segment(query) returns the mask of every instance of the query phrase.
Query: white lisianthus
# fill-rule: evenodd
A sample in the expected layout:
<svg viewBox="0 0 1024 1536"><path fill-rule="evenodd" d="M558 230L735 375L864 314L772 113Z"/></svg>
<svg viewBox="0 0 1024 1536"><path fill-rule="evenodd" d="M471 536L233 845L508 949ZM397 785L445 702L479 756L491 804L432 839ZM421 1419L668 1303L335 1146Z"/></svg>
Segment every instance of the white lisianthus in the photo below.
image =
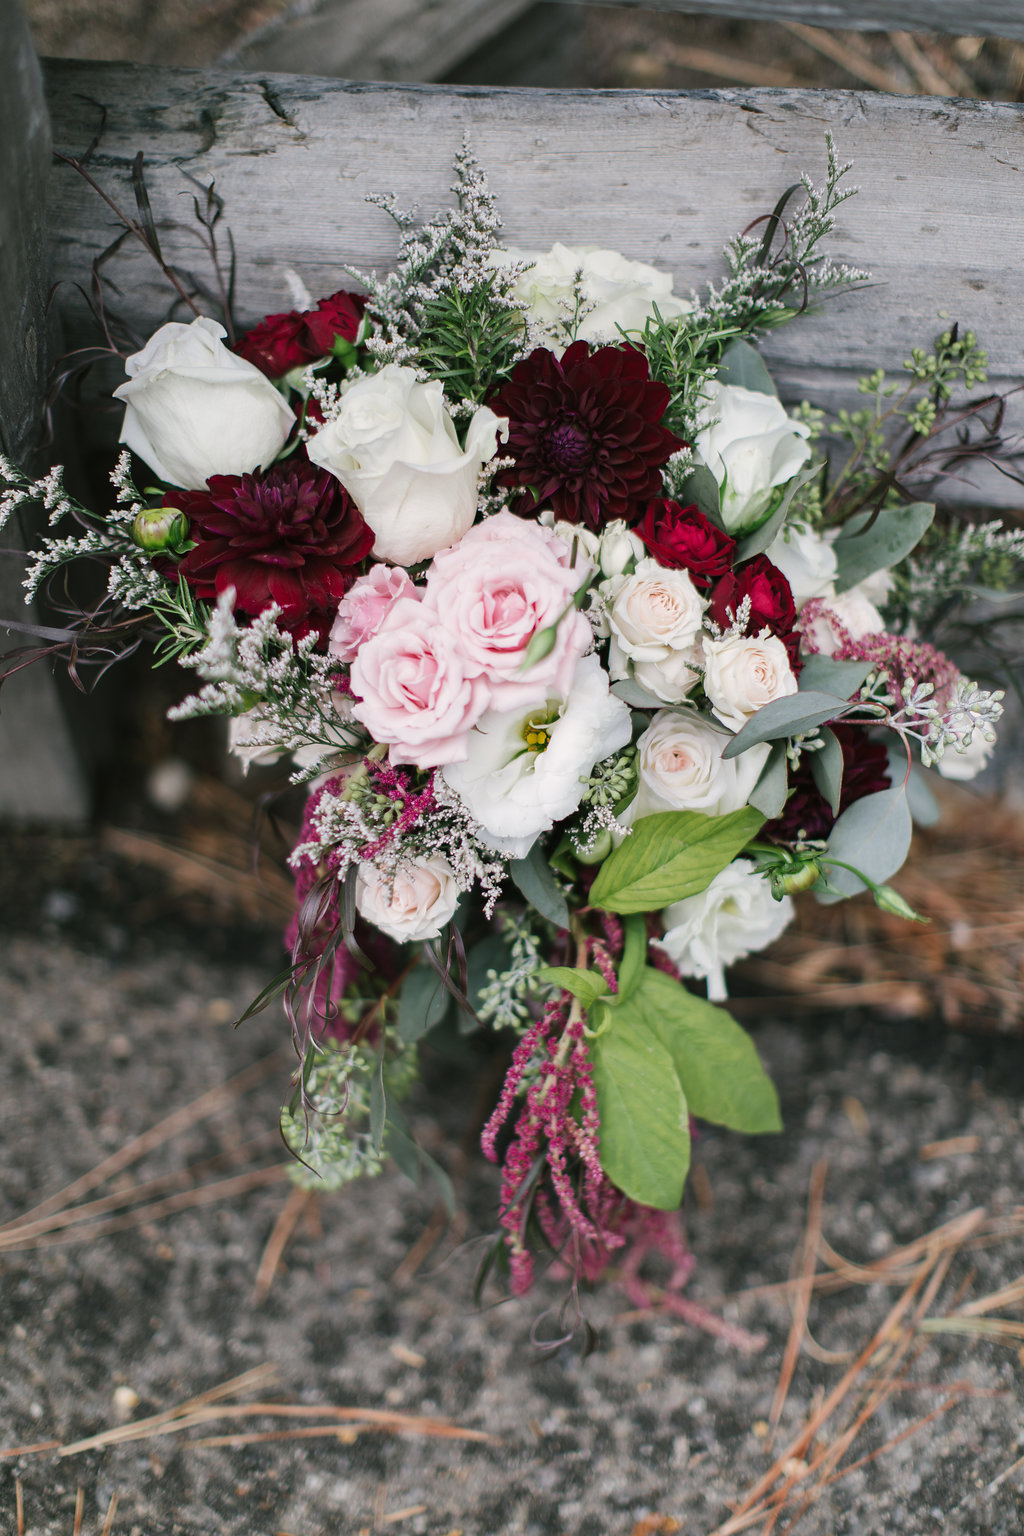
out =
<svg viewBox="0 0 1024 1536"><path fill-rule="evenodd" d="M532 320L564 341L563 327L572 314L577 273L583 299L591 307L576 330L576 339L617 342L621 331L640 332L657 307L663 319L672 320L691 311L692 304L672 293L672 276L642 262L629 260L614 250L591 247L569 247L557 242L548 253L515 249L492 251L491 264L501 267L517 262L531 263L516 281L513 295L528 307Z"/></svg>
<svg viewBox="0 0 1024 1536"><path fill-rule="evenodd" d="M766 514L774 489L787 483L810 458L809 427L790 418L776 396L711 381L703 387L708 398L706 417L710 424L699 431L693 445L699 458L714 474L722 493L721 510L724 527L732 535L754 526Z"/></svg>
<svg viewBox="0 0 1024 1536"><path fill-rule="evenodd" d="M773 899L768 883L757 871L752 859L736 859L715 877L705 891L668 907L663 913L664 938L652 942L668 956L683 976L707 980L707 994L712 1001L722 1001L727 995L724 970L736 961L761 950L780 936L795 914L791 898L785 895L780 902Z"/></svg>
<svg viewBox="0 0 1024 1536"><path fill-rule="evenodd" d="M356 884L356 905L362 916L384 933L400 943L436 938L455 913L460 894L452 867L439 854L414 859L400 867L391 878L369 862L358 865Z"/></svg>
<svg viewBox="0 0 1024 1536"><path fill-rule="evenodd" d="M745 807L771 750L767 743L755 745L731 760L721 756L732 736L713 727L692 709L666 709L658 712L637 743L640 788L624 819L632 822L646 815L669 810L697 811L710 816L721 816Z"/></svg>
<svg viewBox="0 0 1024 1536"><path fill-rule="evenodd" d="M808 649L824 656L831 656L846 643L858 641L868 635L883 632L885 628L883 616L864 593L862 587L857 586L844 593L834 595L815 603L801 625L805 635Z"/></svg>
<svg viewBox="0 0 1024 1536"><path fill-rule="evenodd" d="M485 407L478 408L469 422L464 450L459 441L438 380L420 384L413 369L390 363L378 372L343 385L339 414L311 439L306 447L310 460L331 472L349 492L376 538L372 553L379 559L408 567L457 542L473 524L477 508L477 481L482 467L496 452L498 438L507 436L507 422Z"/></svg>
<svg viewBox="0 0 1024 1536"><path fill-rule="evenodd" d="M811 529L797 525L785 525L765 551L766 557L785 575L792 591L794 603L798 611L811 599L816 597L829 598L833 595L837 568L837 559L831 542Z"/></svg>
<svg viewBox="0 0 1024 1536"><path fill-rule="evenodd" d="M524 857L538 835L577 810L593 765L625 746L631 738L629 707L609 692L608 677L595 654L581 658L566 695L539 694L533 708L486 712L468 736L466 760L444 766L443 777L482 828L486 843L513 858Z"/></svg>
<svg viewBox="0 0 1024 1536"><path fill-rule="evenodd" d="M632 575L615 577L602 585L610 632L609 667L612 678L618 680L634 676L657 697L667 702L680 702L692 689L699 676L694 664L700 660L699 642L706 601L696 589L687 571L666 569L653 559L641 559Z"/></svg>
<svg viewBox="0 0 1024 1536"><path fill-rule="evenodd" d="M757 638L728 634L717 640L705 635L702 642L705 662L704 687L715 716L731 730L739 731L756 712L774 700L794 694L797 690L797 684L784 643L777 637L765 632Z"/></svg>
<svg viewBox="0 0 1024 1536"><path fill-rule="evenodd" d="M142 350L125 359L128 380L113 392L126 405L120 439L166 483L191 490L202 490L211 475L240 475L271 464L281 450L295 424L295 417L280 393L261 371L223 345L224 327L206 316L186 324L172 321L156 331Z"/></svg>

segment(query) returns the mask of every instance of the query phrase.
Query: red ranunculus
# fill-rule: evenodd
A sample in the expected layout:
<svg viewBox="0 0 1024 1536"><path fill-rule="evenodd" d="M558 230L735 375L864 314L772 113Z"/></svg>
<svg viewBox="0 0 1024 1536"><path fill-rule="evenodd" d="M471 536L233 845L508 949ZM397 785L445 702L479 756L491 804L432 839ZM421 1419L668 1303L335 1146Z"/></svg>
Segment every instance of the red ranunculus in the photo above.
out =
<svg viewBox="0 0 1024 1536"><path fill-rule="evenodd" d="M363 296L340 291L320 301L316 309L304 312L294 311L268 316L236 342L234 351L274 380L280 378L294 368L308 365L331 352L336 335L347 341L355 341L365 304Z"/></svg>
<svg viewBox="0 0 1024 1536"><path fill-rule="evenodd" d="M375 537L346 492L330 474L303 460L293 460L253 474L210 477L207 491L174 491L165 496L165 503L179 508L189 518L189 536L196 543L176 567L176 574L207 601L234 587L236 609L255 616L274 602L281 606L284 625L294 632L317 628L323 635L326 623L354 578L356 568L370 552Z"/></svg>
<svg viewBox="0 0 1024 1536"><path fill-rule="evenodd" d="M608 346L592 350L587 341L576 341L559 357L540 347L517 365L508 381L486 402L497 414L509 418L509 436L500 453L515 462L495 476L495 485L520 494L513 503L519 513L550 505L558 519L574 523L584 522L596 530L615 518L635 522L645 503L661 489L661 467L684 443L660 424L670 399L667 387L651 380L646 356L632 345Z"/></svg>
<svg viewBox="0 0 1024 1536"><path fill-rule="evenodd" d="M757 636L765 629L782 640L786 647L794 674L798 676L803 664L799 655L800 635L795 631L796 609L789 583L782 571L761 553L748 560L717 582L711 590L707 617L724 630L733 626L745 599L750 598L750 612L745 628L745 634Z"/></svg>
<svg viewBox="0 0 1024 1536"><path fill-rule="evenodd" d="M711 587L713 580L729 573L736 547L735 540L716 526L694 506L683 507L673 500L657 499L650 502L643 518L635 530L652 557L667 569L681 569L687 571L694 585L702 590Z"/></svg>

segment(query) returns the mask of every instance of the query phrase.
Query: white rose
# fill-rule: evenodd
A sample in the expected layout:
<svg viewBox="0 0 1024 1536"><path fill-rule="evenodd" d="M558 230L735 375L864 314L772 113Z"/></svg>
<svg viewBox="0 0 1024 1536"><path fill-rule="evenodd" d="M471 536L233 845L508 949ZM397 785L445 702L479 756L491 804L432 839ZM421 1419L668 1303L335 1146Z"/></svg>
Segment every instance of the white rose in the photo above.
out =
<svg viewBox="0 0 1024 1536"><path fill-rule="evenodd" d="M706 666L704 684L706 693L716 717L731 730L739 731L756 712L772 701L796 693L797 685L785 646L779 638L766 634L757 639L729 634L718 640L704 636L703 645Z"/></svg>
<svg viewBox="0 0 1024 1536"><path fill-rule="evenodd" d="M837 572L837 559L831 543L811 529L794 525L784 526L765 551L766 556L785 576L791 588L795 605L798 611L811 599L817 597L830 598L834 591L834 583Z"/></svg>
<svg viewBox="0 0 1024 1536"><path fill-rule="evenodd" d="M771 750L767 743L755 745L731 760L721 756L731 737L710 725L691 709L666 709L658 712L637 743L640 788L624 819L635 820L644 815L670 810L694 811L719 817L745 807Z"/></svg>
<svg viewBox="0 0 1024 1536"><path fill-rule="evenodd" d="M608 620L610 632L609 667L613 680L636 676L657 698L678 703L691 690L699 675L692 664L700 657L698 643L707 602L698 592L686 571L664 569L657 561L649 558L640 560L633 575L616 577L602 585L602 594L609 603Z"/></svg>
<svg viewBox="0 0 1024 1536"><path fill-rule="evenodd" d="M722 491L721 513L727 531L735 534L756 523L767 511L774 489L787 483L807 461L812 451L806 441L810 428L791 419L775 396L712 381L704 386L708 399L706 417L712 424L700 429L693 445L701 461L712 471Z"/></svg>
<svg viewBox="0 0 1024 1536"><path fill-rule="evenodd" d="M433 855L414 859L399 868L391 879L370 863L361 863L358 868L356 884L356 905L362 916L391 938L403 943L438 937L455 912L460 894L452 868L442 856Z"/></svg>
<svg viewBox="0 0 1024 1536"><path fill-rule="evenodd" d="M495 455L498 436L507 436L507 422L481 406L469 422L465 450L461 447L438 380L420 384L413 369L390 363L378 372L343 385L340 413L307 443L309 458L335 475L352 497L376 537L373 555L401 566L413 565L458 541L474 522L477 508L477 479L484 464Z"/></svg>
<svg viewBox="0 0 1024 1536"><path fill-rule="evenodd" d="M537 324L557 334L572 317L577 273L584 301L592 307L576 329L576 339L617 342L621 332L642 332L656 305L663 319L671 320L689 312L693 305L672 293L672 276L639 261L629 260L616 251L587 246L574 248L558 243L548 252L502 249L491 252L491 264L501 267L518 261L531 264L518 278L513 291Z"/></svg>
<svg viewBox="0 0 1024 1536"><path fill-rule="evenodd" d="M830 657L844 645L856 642L868 635L883 632L885 627L883 617L858 585L847 592L823 599L807 612L812 616L801 624L809 650Z"/></svg>
<svg viewBox="0 0 1024 1536"><path fill-rule="evenodd" d="M295 424L295 417L276 387L253 365L223 346L224 328L205 316L188 324L173 322L159 328L141 351L125 359L128 381L113 392L126 406L120 439L166 483L191 490L202 490L211 475L240 475L272 464Z"/></svg>
<svg viewBox="0 0 1024 1536"><path fill-rule="evenodd" d="M727 996L724 969L736 961L762 949L779 937L794 916L793 902L787 895L779 902L772 897L767 881L758 874L753 860L737 859L720 872L703 892L675 904L663 912L664 937L653 943L665 952L683 976L706 979L708 998L719 1002Z"/></svg>
<svg viewBox="0 0 1024 1536"><path fill-rule="evenodd" d="M566 696L540 695L534 708L485 713L469 736L467 759L443 767L443 778L462 799L490 845L514 858L523 858L538 835L577 810L593 765L624 747L631 738L631 721L628 707L609 692L608 678L595 654L581 658Z"/></svg>

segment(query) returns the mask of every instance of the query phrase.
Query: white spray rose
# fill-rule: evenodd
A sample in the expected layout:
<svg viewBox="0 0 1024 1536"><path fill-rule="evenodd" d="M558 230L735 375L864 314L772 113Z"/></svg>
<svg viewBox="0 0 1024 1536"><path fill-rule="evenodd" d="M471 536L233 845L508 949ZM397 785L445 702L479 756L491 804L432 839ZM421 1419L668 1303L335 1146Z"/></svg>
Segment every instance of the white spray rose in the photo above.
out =
<svg viewBox="0 0 1024 1536"><path fill-rule="evenodd" d="M457 542L473 524L477 508L477 479L484 464L495 455L498 437L507 435L507 423L483 406L471 418L462 449L439 382L418 383L414 369L389 364L379 372L344 384L339 415L307 443L309 459L330 471L348 491L376 536L373 555L398 565L410 566Z"/></svg>
<svg viewBox="0 0 1024 1536"><path fill-rule="evenodd" d="M719 639L704 636L703 647L706 666L704 686L715 716L730 729L738 732L756 712L772 701L796 693L797 685L785 646L779 638L766 634L758 638L729 634Z"/></svg>
<svg viewBox="0 0 1024 1536"><path fill-rule="evenodd" d="M202 490L211 475L240 475L272 464L295 424L295 417L276 387L254 366L224 346L225 328L205 316L188 324L171 322L157 330L142 350L124 361L129 380L113 392L126 406L120 439L166 483L191 490Z"/></svg>
<svg viewBox="0 0 1024 1536"><path fill-rule="evenodd" d="M683 976L707 980L708 998L719 1002L727 996L724 970L736 961L762 949L779 937L794 916L793 902L787 895L779 902L772 897L767 881L757 873L753 860L737 859L720 872L703 892L672 905L663 912L664 938L652 941L665 952Z"/></svg>
<svg viewBox="0 0 1024 1536"><path fill-rule="evenodd" d="M433 855L414 859L399 868L391 879L370 863L361 863L358 868L356 885L356 904L361 916L400 944L438 937L455 912L460 894L452 868L442 856Z"/></svg>
<svg viewBox="0 0 1024 1536"><path fill-rule="evenodd" d="M722 491L721 514L728 533L737 533L756 524L767 511L774 489L787 483L807 461L811 453L808 426L790 419L777 397L713 381L704 386L708 399L706 417L712 424L701 429L693 445L700 459L713 473Z"/></svg>
<svg viewBox="0 0 1024 1536"><path fill-rule="evenodd" d="M669 321L689 312L693 305L672 293L672 276L642 262L629 260L616 251L587 246L570 248L558 242L549 252L512 249L492 251L491 262L498 267L526 261L531 264L516 280L514 296L528 306L531 318L539 325L560 335L561 324L572 314L575 280L580 273L582 297L592 306L575 332L578 340L619 342L620 331L641 332L657 306L662 318Z"/></svg>
<svg viewBox="0 0 1024 1536"><path fill-rule="evenodd" d="M767 743L756 745L728 761L721 756L731 737L707 723L693 709L667 709L659 711L637 743L640 789L623 819L632 821L649 814L671 810L688 810L718 817L745 807L771 750Z"/></svg>
<svg viewBox="0 0 1024 1536"><path fill-rule="evenodd" d="M792 525L783 527L765 551L767 558L783 573L790 585L795 606L798 611L811 599L817 597L827 598L832 596L837 572L837 559L831 543L812 529Z"/></svg>
<svg viewBox="0 0 1024 1536"><path fill-rule="evenodd" d="M660 700L679 703L690 691L700 675L692 664L700 658L698 644L707 601L699 594L687 572L667 569L651 558L641 559L632 575L615 577L601 586L607 603L610 632L609 667L613 680L634 676Z"/></svg>

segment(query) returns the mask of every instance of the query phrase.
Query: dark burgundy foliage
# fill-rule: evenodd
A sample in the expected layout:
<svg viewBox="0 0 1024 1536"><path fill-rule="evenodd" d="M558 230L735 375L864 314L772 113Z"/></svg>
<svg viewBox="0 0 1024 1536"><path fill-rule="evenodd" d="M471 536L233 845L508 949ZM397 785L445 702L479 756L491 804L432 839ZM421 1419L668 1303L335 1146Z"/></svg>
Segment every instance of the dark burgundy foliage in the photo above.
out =
<svg viewBox="0 0 1024 1536"><path fill-rule="evenodd" d="M175 570L206 601L233 586L236 610L255 616L274 602L281 607L286 628L322 629L353 580L358 566L370 552L375 538L346 492L328 472L300 459L242 476L212 476L205 491L173 491L164 500L183 511L189 519L189 537L196 542Z"/></svg>
<svg viewBox="0 0 1024 1536"><path fill-rule="evenodd" d="M363 296L340 291L320 301L316 309L304 312L293 311L269 316L240 338L233 350L272 379L279 379L294 368L307 365L332 352L336 335L349 342L355 341L365 305Z"/></svg>
<svg viewBox="0 0 1024 1536"><path fill-rule="evenodd" d="M651 501L635 531L653 558L666 568L687 570L694 585L702 590L711 586L714 579L728 575L737 544L730 536L716 526L694 506L682 507L676 501L660 498Z"/></svg>
<svg viewBox="0 0 1024 1536"><path fill-rule="evenodd" d="M829 805L814 783L810 755L803 754L799 767L791 777L791 793L782 815L764 826L760 835L778 843L791 844L799 837L814 840L827 838L836 820ZM843 753L843 776L840 799L839 814L859 799L889 787L891 782L885 743L870 738L863 728L836 722L829 727L838 739Z"/></svg>
<svg viewBox="0 0 1024 1536"><path fill-rule="evenodd" d="M661 489L660 467L685 444L659 424L670 401L668 388L651 380L645 355L630 345L602 347L592 351L587 341L577 341L560 358L540 347L516 366L511 377L487 402L495 412L510 419L509 438L501 453L516 462L495 477L497 487L520 492L513 505L519 513L549 505L559 520L585 523L595 530L616 518L635 523L647 501Z"/></svg>
<svg viewBox="0 0 1024 1536"><path fill-rule="evenodd" d="M745 599L750 598L750 615L745 628L747 635L757 636L766 629L784 642L795 675L799 675L802 665L799 654L800 636L795 631L796 611L791 589L786 577L765 555L761 554L750 559L716 582L711 591L707 617L724 630L731 627Z"/></svg>

